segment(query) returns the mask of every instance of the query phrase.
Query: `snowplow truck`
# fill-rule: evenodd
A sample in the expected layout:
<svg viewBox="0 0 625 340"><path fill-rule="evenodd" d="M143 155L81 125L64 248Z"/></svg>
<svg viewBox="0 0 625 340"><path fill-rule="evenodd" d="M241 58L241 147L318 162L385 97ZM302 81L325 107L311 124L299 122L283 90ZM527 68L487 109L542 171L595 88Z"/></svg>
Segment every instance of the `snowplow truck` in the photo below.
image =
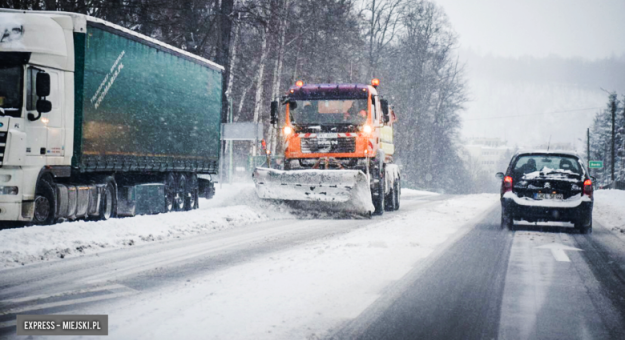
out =
<svg viewBox="0 0 625 340"><path fill-rule="evenodd" d="M399 167L394 163L393 124L395 117L386 100L380 97L377 90L380 81L374 78L372 85L360 84L304 84L299 80L281 100L283 116L282 137L284 156L281 169L259 167L252 173L259 198L282 200L335 202L365 214L377 214L398 209L401 189ZM280 103L272 102L271 116L273 121L278 121Z"/></svg>

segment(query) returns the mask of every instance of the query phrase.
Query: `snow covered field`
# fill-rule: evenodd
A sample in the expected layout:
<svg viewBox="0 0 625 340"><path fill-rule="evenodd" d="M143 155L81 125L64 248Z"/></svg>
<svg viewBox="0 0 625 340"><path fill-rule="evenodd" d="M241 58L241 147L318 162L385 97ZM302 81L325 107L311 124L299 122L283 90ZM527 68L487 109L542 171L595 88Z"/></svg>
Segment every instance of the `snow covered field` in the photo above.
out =
<svg viewBox="0 0 625 340"><path fill-rule="evenodd" d="M593 218L595 219L604 226L610 229L622 238L625 239L625 191L621 190L597 190L595 193L595 198L593 212Z"/></svg>
<svg viewBox="0 0 625 340"><path fill-rule="evenodd" d="M498 204L497 195L484 194L464 196L433 202L393 214L386 214L377 221L348 233L330 238L312 241L256 258L167 288L167 295L160 291L148 292L97 306L97 313L110 315L109 335L114 338L151 339L155 338L216 339L316 339L327 335L343 321L356 316L377 298L394 281L399 279L451 237L474 226L470 222ZM92 313L96 311L86 307L76 313Z"/></svg>

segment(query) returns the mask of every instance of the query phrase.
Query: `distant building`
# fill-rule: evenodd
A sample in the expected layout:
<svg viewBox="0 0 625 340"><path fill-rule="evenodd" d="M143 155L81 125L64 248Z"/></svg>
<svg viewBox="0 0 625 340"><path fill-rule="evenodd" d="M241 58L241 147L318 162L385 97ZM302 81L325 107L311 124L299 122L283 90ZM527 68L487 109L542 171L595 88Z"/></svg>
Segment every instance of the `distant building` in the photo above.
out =
<svg viewBox="0 0 625 340"><path fill-rule="evenodd" d="M537 150L552 150L571 151L576 151L576 150L575 146L571 143L543 143L545 144L541 144L533 146L532 149Z"/></svg>
<svg viewBox="0 0 625 340"><path fill-rule="evenodd" d="M499 138L470 138L467 145L464 146L468 152L473 162L479 164L483 172L485 172L493 175L497 172L502 172L506 170L505 167L510 160L513 150L513 148L508 146L506 141L504 141Z"/></svg>

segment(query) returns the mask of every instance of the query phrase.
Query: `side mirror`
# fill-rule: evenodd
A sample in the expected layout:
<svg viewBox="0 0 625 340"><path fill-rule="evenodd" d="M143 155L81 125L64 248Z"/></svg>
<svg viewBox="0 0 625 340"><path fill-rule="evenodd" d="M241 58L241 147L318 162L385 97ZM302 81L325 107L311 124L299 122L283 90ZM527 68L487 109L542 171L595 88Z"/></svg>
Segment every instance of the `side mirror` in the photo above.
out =
<svg viewBox="0 0 625 340"><path fill-rule="evenodd" d="M389 109L388 101L384 99L381 99L380 102L383 115L384 124L385 123L389 123L390 120Z"/></svg>
<svg viewBox="0 0 625 340"><path fill-rule="evenodd" d="M39 97L46 97L50 95L50 89L51 85L50 76L48 73L42 72L38 72L36 75L36 95ZM37 104L37 107L39 107L39 104ZM48 111L45 112L49 112L49 109Z"/></svg>
<svg viewBox="0 0 625 340"><path fill-rule="evenodd" d="M497 178L501 180L505 179L504 178L504 174L502 172L498 172L495 176Z"/></svg>
<svg viewBox="0 0 625 340"><path fill-rule="evenodd" d="M52 107L52 106L51 102L45 99L38 99L36 105L36 110L40 113L47 113L51 111Z"/></svg>
<svg viewBox="0 0 625 340"><path fill-rule="evenodd" d="M293 110L297 108L297 102L293 101L291 101L290 100L289 105L290 110Z"/></svg>
<svg viewBox="0 0 625 340"><path fill-rule="evenodd" d="M276 101L272 101L271 103L270 120L270 124L274 125L278 123L278 102Z"/></svg>

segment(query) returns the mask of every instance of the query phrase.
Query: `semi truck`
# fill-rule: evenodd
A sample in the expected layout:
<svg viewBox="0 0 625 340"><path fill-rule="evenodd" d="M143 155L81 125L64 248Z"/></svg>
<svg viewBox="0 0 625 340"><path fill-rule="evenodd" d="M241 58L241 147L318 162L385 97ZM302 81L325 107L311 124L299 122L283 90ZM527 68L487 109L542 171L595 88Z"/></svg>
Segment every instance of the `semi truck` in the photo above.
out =
<svg viewBox="0 0 625 340"><path fill-rule="evenodd" d="M371 85L361 84L305 84L299 80L279 102L271 102L271 117L273 121L278 121L280 103L283 108L282 128L284 157L283 169L260 167L255 169L253 176L258 196L265 199L330 202L344 204L366 214L377 214L400 209L401 179L399 166L394 163L395 147L393 141L393 127L396 117L387 100L381 98L378 93L379 79L373 79Z"/></svg>
<svg viewBox="0 0 625 340"><path fill-rule="evenodd" d="M214 176L218 169L220 138L221 85L223 67L208 60L103 20L75 13L35 11L20 11L0 9L0 221L17 221L44 224L84 218L105 220L113 217L196 209L199 197L210 198L214 193Z"/></svg>

